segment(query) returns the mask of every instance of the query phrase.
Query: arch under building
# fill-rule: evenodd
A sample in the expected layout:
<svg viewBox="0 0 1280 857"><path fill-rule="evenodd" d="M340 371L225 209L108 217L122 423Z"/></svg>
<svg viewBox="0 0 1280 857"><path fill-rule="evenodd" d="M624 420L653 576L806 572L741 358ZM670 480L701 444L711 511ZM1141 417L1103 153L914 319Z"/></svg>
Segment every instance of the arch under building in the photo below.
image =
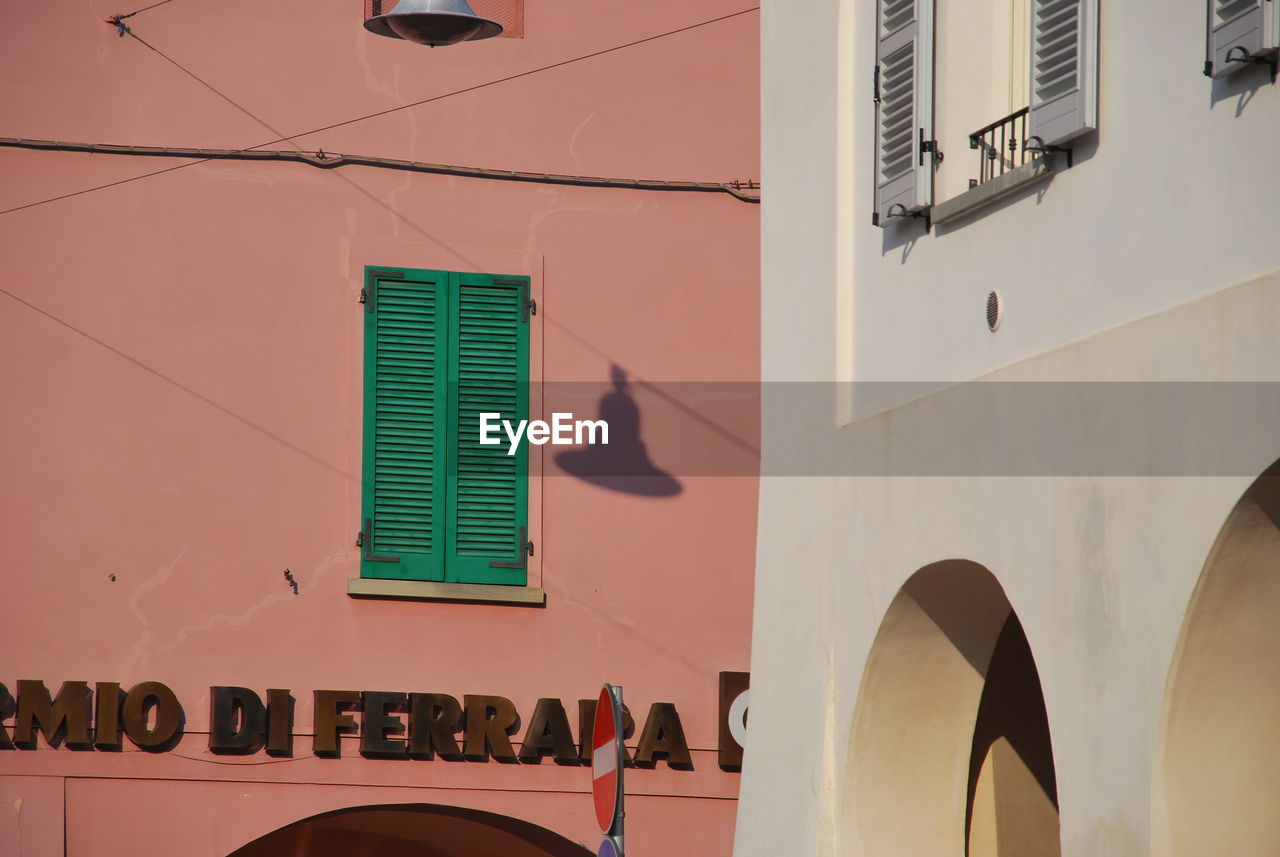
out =
<svg viewBox="0 0 1280 857"><path fill-rule="evenodd" d="M1280 839L1280 816L1275 803L1280 791L1280 461L1266 470L1247 490L1229 514L1209 554L1188 607L1166 685L1162 721L1157 744L1153 782L1152 854L1185 857L1273 854Z"/></svg>
<svg viewBox="0 0 1280 857"><path fill-rule="evenodd" d="M367 854L382 857L589 857L591 852L560 835L535 824L499 814L449 806L416 803L410 804L359 806L318 814L282 827L252 841L232 853L229 857L360 857Z"/></svg>
<svg viewBox="0 0 1280 857"><path fill-rule="evenodd" d="M867 660L856 710L849 762L857 832L867 854L929 854L938 857L1054 857L1060 854L1057 794L1050 730L1035 660L1017 616L995 576L980 564L948 559L919 569L902 587L886 612Z"/></svg>

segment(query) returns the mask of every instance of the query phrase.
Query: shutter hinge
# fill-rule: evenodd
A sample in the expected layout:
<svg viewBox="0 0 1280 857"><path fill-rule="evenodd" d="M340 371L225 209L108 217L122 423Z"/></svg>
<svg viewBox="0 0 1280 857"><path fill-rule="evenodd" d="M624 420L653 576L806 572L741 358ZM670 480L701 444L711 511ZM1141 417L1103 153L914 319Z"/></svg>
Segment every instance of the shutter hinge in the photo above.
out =
<svg viewBox="0 0 1280 857"><path fill-rule="evenodd" d="M879 212L873 212L871 216L871 222L873 226L878 226L880 218L879 216Z"/></svg>
<svg viewBox="0 0 1280 857"><path fill-rule="evenodd" d="M876 65L874 69L873 88L873 102L877 105L881 103L881 65Z"/></svg>
<svg viewBox="0 0 1280 857"><path fill-rule="evenodd" d="M498 561L490 561L488 565L492 568L527 569L528 565L526 556L534 556L534 542L528 539L527 527L518 527L517 549L520 559L514 562Z"/></svg>
<svg viewBox="0 0 1280 857"><path fill-rule="evenodd" d="M400 562L400 557L395 555L376 555L372 553L372 519L367 517L365 519L364 529L359 535L357 541L357 545L363 547L363 559L372 562L391 562L396 563Z"/></svg>
<svg viewBox="0 0 1280 857"><path fill-rule="evenodd" d="M939 147L936 139L929 140L925 140L924 129L920 127L919 132L920 147L919 156L919 166L923 166L925 154L929 153L932 157L935 164L943 162L944 154Z"/></svg>
<svg viewBox="0 0 1280 857"><path fill-rule="evenodd" d="M520 289L520 301L521 323L527 323L531 314L536 316L536 302L531 298L529 280L524 277L502 277L496 276L491 279L494 284L503 285L518 285Z"/></svg>
<svg viewBox="0 0 1280 857"><path fill-rule="evenodd" d="M521 323L528 323L530 315L536 315L536 302L530 294L529 282L521 282Z"/></svg>
<svg viewBox="0 0 1280 857"><path fill-rule="evenodd" d="M1204 76L1208 77L1212 77L1213 67L1212 60L1206 59L1203 66L1203 72Z"/></svg>
<svg viewBox="0 0 1280 857"><path fill-rule="evenodd" d="M388 279L405 279L404 271L381 269L366 269L366 287L361 289L359 303L364 304L368 313L373 313L376 294L376 283L379 278Z"/></svg>

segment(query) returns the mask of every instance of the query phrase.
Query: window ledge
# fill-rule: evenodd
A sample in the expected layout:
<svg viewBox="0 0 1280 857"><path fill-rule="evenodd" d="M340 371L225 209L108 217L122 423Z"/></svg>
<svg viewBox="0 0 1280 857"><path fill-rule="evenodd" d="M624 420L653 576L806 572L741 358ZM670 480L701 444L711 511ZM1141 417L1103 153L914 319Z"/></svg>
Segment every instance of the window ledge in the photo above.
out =
<svg viewBox="0 0 1280 857"><path fill-rule="evenodd" d="M942 224L961 217L1004 198L1028 185L1049 178L1054 171L1053 158L1038 157L1030 163L1022 165L933 207L930 213L932 224Z"/></svg>
<svg viewBox="0 0 1280 857"><path fill-rule="evenodd" d="M542 588L499 585L473 584L358 578L348 579L347 593L354 598L365 598L451 602L462 602L545 607L546 593Z"/></svg>

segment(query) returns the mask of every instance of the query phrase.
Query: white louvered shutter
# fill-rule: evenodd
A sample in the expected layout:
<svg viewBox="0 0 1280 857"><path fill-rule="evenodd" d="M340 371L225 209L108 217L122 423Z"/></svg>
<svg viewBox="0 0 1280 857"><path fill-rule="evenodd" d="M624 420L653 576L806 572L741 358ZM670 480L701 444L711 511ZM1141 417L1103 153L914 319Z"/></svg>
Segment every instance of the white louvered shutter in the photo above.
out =
<svg viewBox="0 0 1280 857"><path fill-rule="evenodd" d="M1278 0L1209 0L1208 47L1206 73L1213 77L1223 77L1249 66L1246 62L1240 61L1244 56L1253 57L1277 47L1276 20L1280 15L1277 11ZM1233 60L1227 60L1230 53Z"/></svg>
<svg viewBox="0 0 1280 857"><path fill-rule="evenodd" d="M877 224L885 226L909 212L921 211L932 203L932 157L923 157L921 140L932 140L932 112L933 0L880 0L877 22L877 51L876 192L875 208Z"/></svg>
<svg viewBox="0 0 1280 857"><path fill-rule="evenodd" d="M1037 137L1046 145L1058 145L1095 128L1097 124L1097 0L1032 0L1031 13L1029 137Z"/></svg>

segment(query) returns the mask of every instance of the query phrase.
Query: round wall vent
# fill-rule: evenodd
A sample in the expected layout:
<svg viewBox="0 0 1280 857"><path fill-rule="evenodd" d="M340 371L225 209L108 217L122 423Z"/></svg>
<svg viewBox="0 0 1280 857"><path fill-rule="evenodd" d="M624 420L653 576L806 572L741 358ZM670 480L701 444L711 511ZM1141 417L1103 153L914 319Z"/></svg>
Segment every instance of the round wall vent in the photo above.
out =
<svg viewBox="0 0 1280 857"><path fill-rule="evenodd" d="M986 320L990 331L994 332L998 329L1001 323L1003 314L1002 299L998 291L993 290L988 294L986 302Z"/></svg>

